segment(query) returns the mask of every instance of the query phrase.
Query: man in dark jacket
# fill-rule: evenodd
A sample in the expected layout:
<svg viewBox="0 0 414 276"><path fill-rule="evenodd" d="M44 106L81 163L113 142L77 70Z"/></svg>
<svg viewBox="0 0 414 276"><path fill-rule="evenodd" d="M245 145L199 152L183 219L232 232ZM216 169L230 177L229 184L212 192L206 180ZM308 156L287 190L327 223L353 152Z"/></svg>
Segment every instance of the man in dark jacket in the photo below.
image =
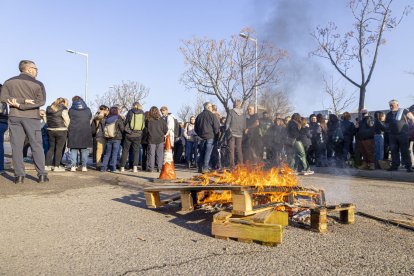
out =
<svg viewBox="0 0 414 276"><path fill-rule="evenodd" d="M227 136L229 148L229 164L232 169L235 165L235 152L237 152L237 164L243 164L242 143L243 132L246 127L246 117L242 108L240 100L236 100L234 105L234 109L230 111L226 119L225 130L225 135Z"/></svg>
<svg viewBox="0 0 414 276"><path fill-rule="evenodd" d="M200 153L200 157L198 161L198 169L199 173L204 173L208 172L208 168L213 147L214 140L218 138L219 133L220 129L220 125L218 120L216 116L212 112L212 105L209 101L204 104L204 110L197 116L195 124L195 131L201 139L200 146L201 150Z"/></svg>
<svg viewBox="0 0 414 276"><path fill-rule="evenodd" d="M42 144L40 121L39 108L45 104L46 94L44 86L40 81L36 80L38 69L33 61L26 60L22 60L19 64L20 75L12 78L5 82L1 92L0 101L10 105L9 123L10 131L10 139L12 150L12 155L15 174L15 183L23 183L25 175L22 150L24 145L24 141L27 135L32 152L35 166L39 178L38 182L48 182L47 173L45 170L45 157Z"/></svg>
<svg viewBox="0 0 414 276"><path fill-rule="evenodd" d="M92 135L92 131L90 126L90 122L92 117L91 111L82 98L78 96L74 96L72 99L72 105L69 110L70 124L68 130L68 142L67 147L71 149L71 171L76 171L77 165L77 154L80 149L81 153L81 159L82 171L87 171L87 163L89 152L89 148L93 146Z"/></svg>
<svg viewBox="0 0 414 276"><path fill-rule="evenodd" d="M387 170L391 171L395 171L399 168L401 161L406 168L407 172L412 172L412 165L409 150L408 123L410 115L410 111L406 109L399 108L399 104L397 100L391 100L389 103L390 108L390 112L387 113L385 121L386 126L389 132L389 140L391 151L392 160L392 164L390 169ZM401 154L401 160L400 159L400 152Z"/></svg>
<svg viewBox="0 0 414 276"><path fill-rule="evenodd" d="M358 169L366 169L375 170L374 155L374 118L367 113L369 112L365 109L361 110L362 119L356 127L357 129L356 138L358 141L358 148L363 158L363 164Z"/></svg>
<svg viewBox="0 0 414 276"><path fill-rule="evenodd" d="M135 102L131 110L129 110L126 116L124 133L124 137L122 151L122 155L120 163L120 169L122 173L125 169L125 165L132 145L133 157L133 172L138 172L139 146L140 148L142 134L145 124L145 119L144 112L140 103Z"/></svg>

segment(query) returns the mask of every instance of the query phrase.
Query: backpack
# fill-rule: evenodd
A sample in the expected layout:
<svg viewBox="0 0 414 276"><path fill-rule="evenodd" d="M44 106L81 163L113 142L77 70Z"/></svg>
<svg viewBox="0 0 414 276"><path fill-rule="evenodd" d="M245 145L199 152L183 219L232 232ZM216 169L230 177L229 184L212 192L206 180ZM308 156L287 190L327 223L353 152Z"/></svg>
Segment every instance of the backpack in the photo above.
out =
<svg viewBox="0 0 414 276"><path fill-rule="evenodd" d="M129 125L131 130L135 131L139 131L143 130L145 126L144 123L144 114L140 114L132 113L131 119Z"/></svg>
<svg viewBox="0 0 414 276"><path fill-rule="evenodd" d="M106 138L114 138L116 135L116 124L117 120L116 119L113 123L108 124L105 122L104 128L103 130L105 139Z"/></svg>

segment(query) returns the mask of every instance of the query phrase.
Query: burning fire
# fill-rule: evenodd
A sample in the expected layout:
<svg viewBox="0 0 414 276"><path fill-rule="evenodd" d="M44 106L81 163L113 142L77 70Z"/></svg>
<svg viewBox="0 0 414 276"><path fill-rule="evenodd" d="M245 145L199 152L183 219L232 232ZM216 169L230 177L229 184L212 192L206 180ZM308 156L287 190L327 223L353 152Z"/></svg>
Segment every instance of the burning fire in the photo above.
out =
<svg viewBox="0 0 414 276"><path fill-rule="evenodd" d="M256 188L260 191L267 187L272 187L276 186L283 187L290 187L298 185L297 178L293 170L286 165L278 168L273 168L269 170L264 170L262 165L253 166L247 165L238 166L233 170L214 171L210 173L200 175L193 178L191 183L198 185L207 185L211 184L216 185L226 185L249 186Z"/></svg>
<svg viewBox="0 0 414 276"><path fill-rule="evenodd" d="M293 170L286 165L268 170L264 170L263 165L254 166L246 165L238 166L232 171L229 170L217 171L193 177L190 182L195 185L225 185L248 186L257 189L258 192L252 194L252 198L256 205L277 202L286 202L290 193L294 195L313 196L315 195L306 191L301 191L301 188L298 184L297 178ZM198 192L198 204L219 203L227 203L232 201L231 195L231 191L223 191L219 192L211 191ZM275 191L270 191L265 188L280 187ZM296 189L288 189L293 187Z"/></svg>

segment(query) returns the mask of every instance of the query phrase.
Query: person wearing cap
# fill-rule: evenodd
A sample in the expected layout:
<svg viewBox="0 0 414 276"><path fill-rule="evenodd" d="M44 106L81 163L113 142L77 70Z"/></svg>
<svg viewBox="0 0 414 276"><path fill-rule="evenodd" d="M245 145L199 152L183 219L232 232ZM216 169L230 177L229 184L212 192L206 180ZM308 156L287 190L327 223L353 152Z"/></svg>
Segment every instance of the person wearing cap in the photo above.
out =
<svg viewBox="0 0 414 276"><path fill-rule="evenodd" d="M391 168L387 169L390 171L397 171L401 163L405 166L408 173L413 171L411 167L412 165L409 150L408 121L412 119L412 113L407 109L400 108L397 100L394 99L389 102L390 110L386 115L385 124L389 132L389 140L391 151L391 157L392 159Z"/></svg>

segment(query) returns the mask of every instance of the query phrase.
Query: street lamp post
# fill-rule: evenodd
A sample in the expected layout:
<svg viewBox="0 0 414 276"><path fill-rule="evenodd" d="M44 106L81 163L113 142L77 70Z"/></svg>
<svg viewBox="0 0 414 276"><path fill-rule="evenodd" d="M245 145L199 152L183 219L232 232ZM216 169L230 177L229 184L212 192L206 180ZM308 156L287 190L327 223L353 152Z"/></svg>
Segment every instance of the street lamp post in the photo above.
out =
<svg viewBox="0 0 414 276"><path fill-rule="evenodd" d="M239 35L243 38L255 42L255 111L257 114L258 110L258 103L257 105L258 97L257 99L258 93L258 89L257 85L258 77L258 40L250 37L249 35L244 33L240 33Z"/></svg>
<svg viewBox="0 0 414 276"><path fill-rule="evenodd" d="M84 97L85 102L87 101L88 91L88 55L87 53L83 53L76 51L67 49L66 52L74 54L77 54L85 57L86 59L86 72L85 89L85 99Z"/></svg>

